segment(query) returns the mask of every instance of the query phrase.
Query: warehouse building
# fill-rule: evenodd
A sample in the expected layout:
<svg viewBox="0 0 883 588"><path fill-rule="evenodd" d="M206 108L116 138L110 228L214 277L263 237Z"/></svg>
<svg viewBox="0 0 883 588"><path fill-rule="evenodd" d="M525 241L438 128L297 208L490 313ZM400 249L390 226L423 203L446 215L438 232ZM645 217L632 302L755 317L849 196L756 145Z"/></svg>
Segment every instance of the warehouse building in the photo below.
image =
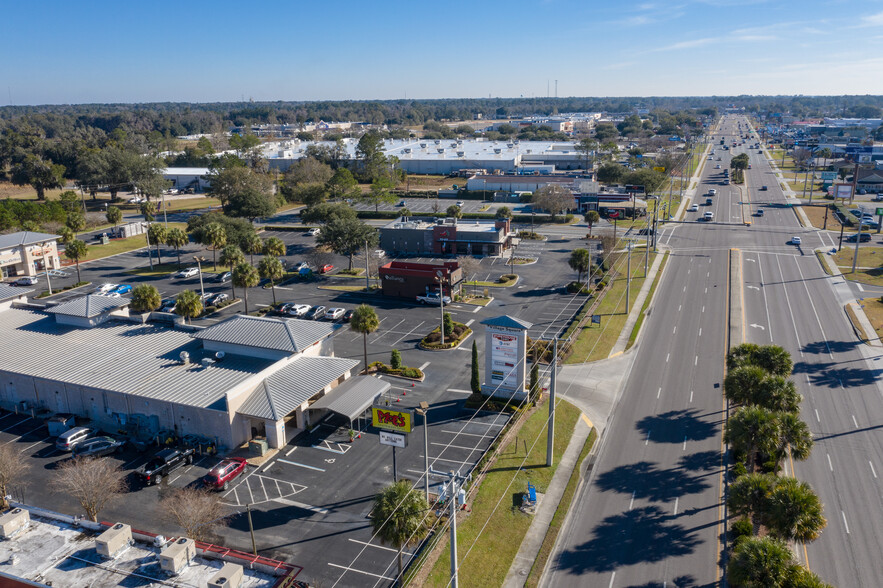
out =
<svg viewBox="0 0 883 588"><path fill-rule="evenodd" d="M181 191L190 191L198 193L203 192L210 187L210 181L209 179L210 169L206 167L170 167L163 170L163 178L171 183L171 188Z"/></svg>
<svg viewBox="0 0 883 588"><path fill-rule="evenodd" d="M57 249L58 235L27 231L23 231L0 236L0 275L3 279L19 276L34 276L42 272L47 268L52 269L60 269L60 262Z"/></svg>
<svg viewBox="0 0 883 588"><path fill-rule="evenodd" d="M71 413L90 419L95 427L110 431L124 431L147 440L162 430L174 431L178 436L199 435L215 441L220 448L234 448L258 436L266 439L269 447L279 447L328 414L329 400L346 400L347 418L355 419L390 385L370 376L350 377L358 361L333 356L332 334L340 326L312 321L236 316L205 329L185 330L143 323L143 316L125 317L127 300L93 296L57 306L49 312L13 307L0 313L0 334L4 341L4 356L0 366L0 406L10 409ZM325 404L314 410L310 405L326 396Z"/></svg>
<svg viewBox="0 0 883 588"><path fill-rule="evenodd" d="M427 219L423 217L401 217L379 229L380 237L380 246L384 251L397 255L425 255L440 256L451 255L498 256L511 247L514 235L509 219L483 220L460 220L452 218Z"/></svg>

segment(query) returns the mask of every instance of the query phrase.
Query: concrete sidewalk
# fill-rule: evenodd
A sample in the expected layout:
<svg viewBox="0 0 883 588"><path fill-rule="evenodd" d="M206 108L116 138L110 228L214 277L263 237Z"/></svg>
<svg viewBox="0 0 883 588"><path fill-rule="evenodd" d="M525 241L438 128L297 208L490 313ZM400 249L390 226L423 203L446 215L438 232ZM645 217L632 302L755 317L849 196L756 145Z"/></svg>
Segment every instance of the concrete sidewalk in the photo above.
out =
<svg viewBox="0 0 883 588"><path fill-rule="evenodd" d="M585 442L591 431L592 427L587 417L583 414L577 423L572 437L563 455L559 458L558 467L538 507L531 524L512 563L502 586L506 588L519 588L523 586L537 557L552 520Z"/></svg>

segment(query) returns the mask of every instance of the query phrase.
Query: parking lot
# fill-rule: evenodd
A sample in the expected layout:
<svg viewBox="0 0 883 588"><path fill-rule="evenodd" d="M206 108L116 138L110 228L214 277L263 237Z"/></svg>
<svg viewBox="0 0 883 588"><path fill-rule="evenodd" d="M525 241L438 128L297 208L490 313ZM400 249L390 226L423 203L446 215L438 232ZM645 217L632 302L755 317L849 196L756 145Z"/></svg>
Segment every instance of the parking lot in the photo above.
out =
<svg viewBox="0 0 883 588"><path fill-rule="evenodd" d="M404 364L424 370L425 381L416 383L382 375L391 385L388 401L398 407L416 407L422 400L430 404L429 455L433 469L469 471L508 419L506 415L478 415L462 406L469 393L471 344L474 339L481 354L485 345L481 320L506 313L532 323L531 338L559 336L585 298L566 294L563 287L576 276L566 263L572 249L586 245L578 239L554 235L545 241L521 241L515 257L538 261L510 266L505 258L480 258L470 279L492 282L505 273L515 272L520 278L513 287L486 287L493 300L487 307L453 302L444 309L476 331L458 349L441 353L419 350L418 341L441 322L440 309L403 299L321 288L332 284L363 285L365 279L340 276L336 273L347 266L347 258L329 254L334 271L307 281L297 280L276 288L277 301L351 309L365 302L375 307L381 324L368 338L368 360L389 362L391 349L400 349ZM393 479L391 448L379 445L378 435L363 423L355 425L363 434L350 444L348 425L331 419L308 436L298 438L258 467L250 466L221 496L232 517L221 539L224 545L250 552L251 542L245 508L250 504L257 546L261 554L305 566L302 578L318 585L360 586L395 576L395 551L373 539L367 517L375 494ZM171 474L160 487L142 487L131 472L152 456L153 450L140 452L128 446L122 454L107 457L120 465L129 483L129 492L100 515L103 520L124 520L136 527L172 535L179 531L162 519L158 501L168 488L196 485L219 458L201 457ZM27 486L15 490L17 498L69 514L83 511L73 498L53 493L49 485L56 463L67 456L56 451L43 421L26 416L0 412L0 442L15 443L33 462ZM80 296L103 283L153 284L166 299L185 289L199 290L199 277L137 276L130 271L148 266L145 249L81 265L82 279L93 283L90 287L49 298L53 302ZM420 417L406 449L397 451L398 476L422 485L424 446ZM286 264L310 261L315 238L299 231L264 231L261 238L280 237L286 244ZM333 337L335 356L363 360L363 336L343 327ZM255 287L249 291L249 311L272 303L272 291ZM244 310L241 302L195 324L207 325ZM205 292L230 292L230 285L211 281L212 273L203 273ZM184 262L198 254L211 258L211 252L193 243L181 251ZM55 288L76 281L76 272L69 268L70 277L52 280ZM164 251L163 262L174 261L173 250ZM429 477L434 493L442 479ZM210 271L211 261L202 266Z"/></svg>

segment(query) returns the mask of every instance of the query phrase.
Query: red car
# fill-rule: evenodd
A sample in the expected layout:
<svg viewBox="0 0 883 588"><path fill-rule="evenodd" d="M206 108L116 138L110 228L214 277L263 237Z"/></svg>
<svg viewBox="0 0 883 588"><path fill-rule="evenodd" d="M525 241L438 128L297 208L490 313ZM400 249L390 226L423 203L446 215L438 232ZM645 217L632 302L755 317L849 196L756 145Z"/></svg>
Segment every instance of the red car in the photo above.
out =
<svg viewBox="0 0 883 588"><path fill-rule="evenodd" d="M237 457L231 457L223 460L211 469L203 478L205 485L217 490L227 490L231 482L245 470L247 463L246 459Z"/></svg>
<svg viewBox="0 0 883 588"><path fill-rule="evenodd" d="M334 266L331 264L326 264L322 266L321 266L318 273L323 274L328 273L334 269Z"/></svg>

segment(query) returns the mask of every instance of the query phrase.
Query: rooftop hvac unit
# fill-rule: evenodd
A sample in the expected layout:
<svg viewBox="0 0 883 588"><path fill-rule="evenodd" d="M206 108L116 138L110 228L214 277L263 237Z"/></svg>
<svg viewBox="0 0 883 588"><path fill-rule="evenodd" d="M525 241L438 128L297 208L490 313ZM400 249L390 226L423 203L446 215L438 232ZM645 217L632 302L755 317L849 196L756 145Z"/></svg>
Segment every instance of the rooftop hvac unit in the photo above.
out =
<svg viewBox="0 0 883 588"><path fill-rule="evenodd" d="M441 144L440 143L440 140L436 140L433 142L437 145Z"/></svg>
<svg viewBox="0 0 883 588"><path fill-rule="evenodd" d="M30 517L29 511L21 508L15 508L0 517L0 538L6 539L10 538L29 525Z"/></svg>
<svg viewBox="0 0 883 588"><path fill-rule="evenodd" d="M514 147L514 144L512 143L507 143L507 147L511 149L512 148Z"/></svg>
<svg viewBox="0 0 883 588"><path fill-rule="evenodd" d="M226 563L207 583L207 588L238 588L242 581L244 573L241 565L230 563Z"/></svg>
<svg viewBox="0 0 883 588"><path fill-rule="evenodd" d="M501 148L495 148L494 151L495 154L501 154L502 150Z"/></svg>
<svg viewBox="0 0 883 588"><path fill-rule="evenodd" d="M420 147L424 149L428 146L427 145L426 143L420 143Z"/></svg>
<svg viewBox="0 0 883 588"><path fill-rule="evenodd" d="M458 157L465 157L465 152L463 151L458 151L457 154Z"/></svg>
<svg viewBox="0 0 883 588"><path fill-rule="evenodd" d="M187 538L179 538L161 551L160 556L160 566L162 570L170 574L177 575L195 558L196 554L195 542L191 539Z"/></svg>
<svg viewBox="0 0 883 588"><path fill-rule="evenodd" d="M455 142L456 143L451 143L450 146L452 148L456 148L458 144Z"/></svg>
<svg viewBox="0 0 883 588"><path fill-rule="evenodd" d="M402 229L403 227L403 223L399 222L398 223L394 223L393 226L394 229Z"/></svg>
<svg viewBox="0 0 883 588"><path fill-rule="evenodd" d="M98 554L107 558L114 558L130 545L133 543L130 525L120 523L116 523L96 538L95 542L96 550Z"/></svg>
<svg viewBox="0 0 883 588"><path fill-rule="evenodd" d="M411 153L411 148L404 148L403 151L405 153Z"/></svg>

